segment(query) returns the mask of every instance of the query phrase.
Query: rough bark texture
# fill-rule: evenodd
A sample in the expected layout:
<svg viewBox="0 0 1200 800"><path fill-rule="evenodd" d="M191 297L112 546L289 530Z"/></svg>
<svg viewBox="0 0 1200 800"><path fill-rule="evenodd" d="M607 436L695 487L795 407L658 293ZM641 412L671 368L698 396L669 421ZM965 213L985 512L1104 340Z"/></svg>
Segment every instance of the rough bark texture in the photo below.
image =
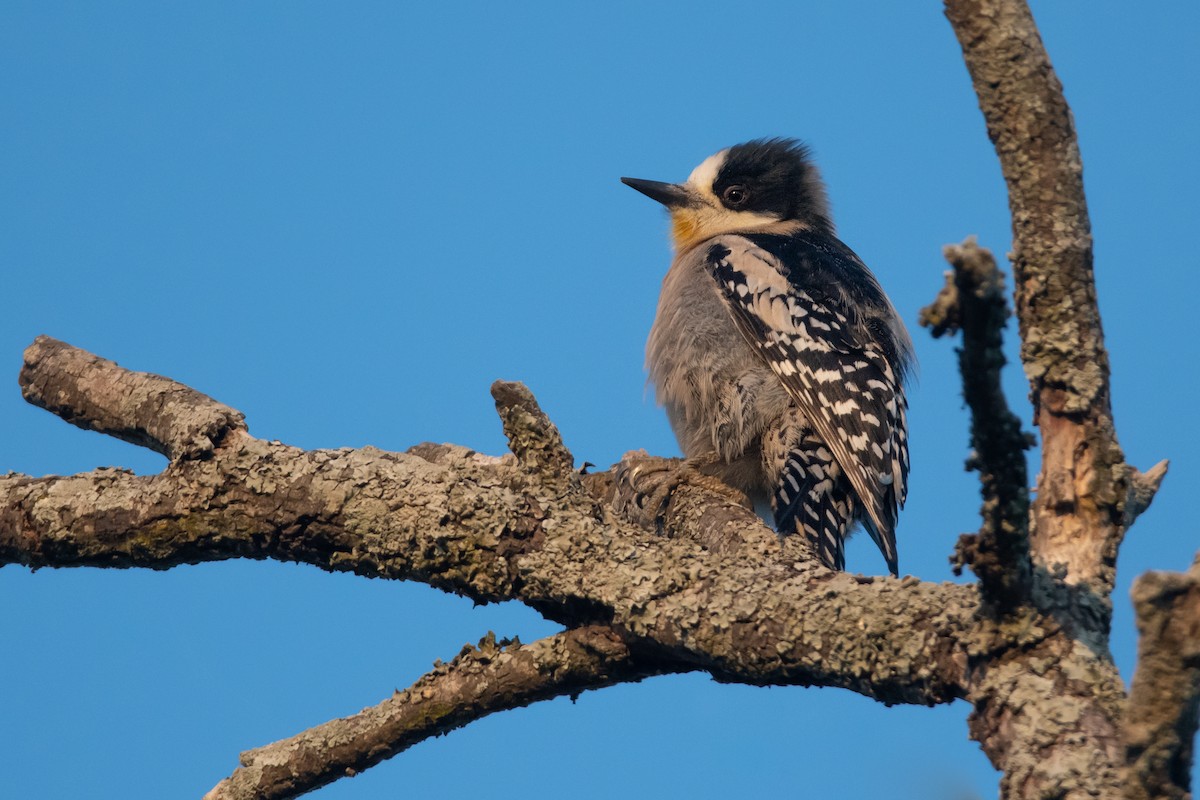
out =
<svg viewBox="0 0 1200 800"><path fill-rule="evenodd" d="M1190 774L1200 706L1200 561L1199 557L1186 574L1154 572L1142 576L1135 582L1132 593L1140 639L1138 665L1131 687L1128 716L1125 722L1125 740L1129 770L1126 777L1128 800L1150 800L1154 798L1185 800L1191 797Z"/></svg>
<svg viewBox="0 0 1200 800"><path fill-rule="evenodd" d="M1200 573L1146 575L1134 590L1142 641L1133 690L1127 697L1107 649L1116 557L1125 530L1151 501L1166 471L1165 462L1143 475L1125 463L1115 437L1104 348L1092 277L1091 240L1072 116L1023 0L945 0L1008 184L1013 219L1016 308L1043 454L1035 501L1029 507L1021 455L1026 442L999 389L1001 329L1006 315L995 263L972 242L948 251L955 276L927 313L934 328L963 330L962 371L984 501L980 532L958 551L980 578L979 587L837 574L821 566L798 536L780 539L744 507L744 497L677 462L630 453L612 472L581 475L557 431L522 385L497 382L492 391L513 454L494 458L452 445L419 445L404 454L362 449L304 451L251 437L237 412L166 378L133 372L44 336L29 348L20 381L26 398L77 425L153 448L171 460L162 474L144 477L107 469L67 477L0 476L0 564L166 568L185 563L241 557L295 561L368 576L419 581L482 601L518 599L569 630L527 647L500 647L489 640L375 708L243 755L243 765L209 797L292 797L492 711L661 672L703 670L729 682L842 687L889 704L971 702L970 733L1002 772L1003 798L1186 798L1200 682Z"/></svg>
<svg viewBox="0 0 1200 800"><path fill-rule="evenodd" d="M743 514L745 545L715 554L688 538L668 538L619 518L569 475L546 486L517 459L488 457L454 446L422 446L405 455L371 449L307 451L255 439L240 428L229 432L206 460L175 460L161 475L142 477L111 469L62 478L0 477L0 562L42 566L108 565L158 568L234 557L273 558L376 577L417 580L485 602L511 598L523 601L566 626L607 623L675 669L705 669L755 683L843 686L887 702L938 703L961 697L965 661L962 637L972 624L977 595L971 587L882 579L865 582L806 561L788 561L789 550L753 515ZM43 385L58 396L70 396L89 375L78 366L95 360L101 370L121 369L44 336L32 345L27 361L37 363ZM553 441L542 413L512 413L502 408L510 441ZM672 519L705 515L695 507L715 502L719 515L729 513L729 496L694 487L670 502ZM114 399L125 396L127 388L163 378L122 371L104 377ZM524 387L508 387L501 397L533 403ZM121 420L129 428L145 427L135 416ZM202 402L195 413L211 413Z"/></svg>
<svg viewBox="0 0 1200 800"><path fill-rule="evenodd" d="M1076 797L1117 796L1121 790L1123 687L1107 650L1117 550L1129 524L1145 505L1138 499L1141 485L1152 496L1162 475L1140 476L1124 459L1116 438L1110 403L1109 370L1092 275L1092 239L1082 181L1082 165L1071 112L1024 0L946 0L946 12L955 30L1007 184L1013 227L1013 262L1024 365L1042 443L1042 462L1031 517L1032 594L1030 609L1062 622L1064 636L1050 639L1034 653L1018 654L999 669L990 666L972 696L971 732L1003 773L1002 794L1007 797ZM1092 653L1085 672L1075 672L1082 650Z"/></svg>
<svg viewBox="0 0 1200 800"><path fill-rule="evenodd" d="M240 768L205 795L205 800L271 800L293 797L374 765L431 736L441 735L496 711L520 707L538 701L646 677L635 666L629 650L618 636L604 626L589 626L556 635L529 645L499 642L490 634L475 647L467 646L450 664L440 664L408 689L354 715L319 725L298 735L242 754Z"/></svg>
<svg viewBox="0 0 1200 800"><path fill-rule="evenodd" d="M1114 586L1116 552L1125 529L1124 508L1130 489L1130 472L1116 439L1110 403L1109 366L1095 294L1091 230L1082 182L1082 163L1071 113L1028 8L1022 0L946 0L946 10L962 49L1008 188L1013 227L1013 260L1022 357L1043 445L1042 468L1034 504L1033 547L1036 562L1106 599Z"/></svg>
<svg viewBox="0 0 1200 800"><path fill-rule="evenodd" d="M1002 276L991 253L969 238L961 245L948 245L943 252L953 268L947 275L947 283L932 304L921 311L921 324L930 328L934 337L962 330L964 346L958 351L964 398L971 412L971 455L966 465L980 474L983 502L979 534L960 538L956 565L969 566L978 575L984 600L1002 615L1031 600L1031 570L1028 529L1029 502L1027 473L1024 452L1029 443L1016 416L1009 409L1001 385L1001 370L1006 362L1002 347L1002 332L1009 315Z"/></svg>

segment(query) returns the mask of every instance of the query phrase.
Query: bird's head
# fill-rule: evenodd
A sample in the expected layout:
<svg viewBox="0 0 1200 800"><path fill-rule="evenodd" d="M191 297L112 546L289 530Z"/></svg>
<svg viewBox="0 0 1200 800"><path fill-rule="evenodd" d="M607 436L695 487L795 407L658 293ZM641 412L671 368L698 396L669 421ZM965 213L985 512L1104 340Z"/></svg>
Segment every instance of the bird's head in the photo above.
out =
<svg viewBox="0 0 1200 800"><path fill-rule="evenodd" d="M622 182L663 204L671 214L675 247L680 252L711 237L732 232L788 232L803 228L832 233L825 188L806 146L796 140L772 138L755 140L722 150L703 161L682 185L622 177Z"/></svg>

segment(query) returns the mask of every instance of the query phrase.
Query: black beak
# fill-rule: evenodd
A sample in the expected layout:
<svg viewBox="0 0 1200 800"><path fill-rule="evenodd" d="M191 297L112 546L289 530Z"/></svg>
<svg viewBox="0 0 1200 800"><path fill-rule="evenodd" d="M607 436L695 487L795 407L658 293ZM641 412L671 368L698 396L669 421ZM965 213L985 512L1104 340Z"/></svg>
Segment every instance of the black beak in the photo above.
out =
<svg viewBox="0 0 1200 800"><path fill-rule="evenodd" d="M623 177L621 182L669 208L673 208L692 204L693 199L688 189L681 185L663 182Z"/></svg>

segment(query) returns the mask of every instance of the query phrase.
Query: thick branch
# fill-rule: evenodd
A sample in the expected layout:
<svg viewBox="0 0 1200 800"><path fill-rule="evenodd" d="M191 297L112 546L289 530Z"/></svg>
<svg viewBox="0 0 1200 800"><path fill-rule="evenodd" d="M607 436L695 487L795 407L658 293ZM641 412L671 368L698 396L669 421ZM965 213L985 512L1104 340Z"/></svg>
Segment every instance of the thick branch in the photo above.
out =
<svg viewBox="0 0 1200 800"><path fill-rule="evenodd" d="M208 459L175 462L161 475L146 478L109 470L62 478L36 479L11 475L0 479L0 561L40 566L102 565L165 568L183 563L238 557L286 559L372 576L418 580L483 601L516 599L571 627L597 622L611 623L627 640L641 642L673 669L702 669L748 683L842 686L888 702L941 703L962 696L966 679L965 633L973 627L978 595L969 587L883 579L865 581L819 568L810 560L764 559L758 547L734 547L731 552L713 553L690 538L661 537L613 514L578 485L547 484L515 460L489 458L455 446L423 446L410 455L372 449L306 452L277 443L258 441L241 430L229 432ZM746 513L749 540L765 542L770 533ZM724 509L729 496L714 495Z"/></svg>
<svg viewBox="0 0 1200 800"><path fill-rule="evenodd" d="M1126 796L1131 800L1185 800L1190 797L1190 771L1200 709L1200 555L1187 573L1150 572L1137 578L1132 593L1140 637L1138 663L1123 722L1127 759Z"/></svg>
<svg viewBox="0 0 1200 800"><path fill-rule="evenodd" d="M1013 223L1013 264L1023 361L1042 438L1042 466L1031 516L1030 546L1036 606L1063 624L1071 647L1051 647L1045 652L999 652L978 679L970 730L1005 774L1001 784L1003 797L1114 797L1122 791L1120 717L1124 698L1121 683L1107 653L1117 548L1134 515L1135 481L1117 443L1110 404L1109 368L1095 295L1090 227L1082 181L1082 164L1070 112L1025 0L945 0L946 12L958 39L1007 184ZM1082 648L1097 656L1084 671L1074 662Z"/></svg>
<svg viewBox="0 0 1200 800"><path fill-rule="evenodd" d="M973 451L967 467L979 470L983 500L981 529L976 536L964 536L958 543L957 563L969 565L980 578L983 597L1003 614L1030 600L1031 578L1028 532L1028 482L1024 453L1028 442L1017 417L1009 410L1001 383L1001 370L1006 362L1002 348L1002 332L1009 314L1004 292L1003 278L990 251L979 247L972 236L961 245L945 247L944 252L953 269L934 304L922 310L921 325L930 326L935 337L961 328L964 340L958 356L965 401L971 413L971 443Z"/></svg>
<svg viewBox="0 0 1200 800"><path fill-rule="evenodd" d="M347 775L354 775L426 739L449 732L494 712L522 707L538 701L640 679L655 673L638 669L626 644L609 629L602 626L590 626L561 633L530 645L498 644L491 633L476 647L467 646L450 664L440 664L408 689L354 715L321 724L293 737L242 754L240 767L205 796L205 800L277 800L296 797Z"/></svg>
<svg viewBox="0 0 1200 800"><path fill-rule="evenodd" d="M756 684L800 684L848 688L885 702L938 703L966 696L979 708L971 727L981 737L993 724L1001 726L985 747L996 762L1026 776L1057 762L1015 761L1011 751L1026 743L1049 749L1078 736L1078 726L1041 709L1062 707L1094 730L1115 713L1103 703L1089 705L1089 685L1074 678L1059 684L1027 669L1029 653L1071 675L1115 676L1108 658L1067 635L1056 620L1033 613L981 629L976 591L968 587L832 573L772 534L728 493L690 478L676 484L657 508L667 537L625 520L583 487L603 489L603 476L563 482L517 459L487 457L454 445L423 445L404 455L370 449L306 452L230 430L206 458L175 460L162 475L146 477L110 470L62 478L0 477L0 561L42 566L99 565L161 567L238 556L298 561L372 576L419 580L484 601L515 598L570 626L608 625L657 671L703 669L725 680ZM1087 748L1092 757L1070 764L1080 792L1107 783L1104 749ZM543 429L542 441L552 441L549 424L530 397L520 400L524 411L506 420L507 427ZM97 361L114 387L110 398L124 397L123 381L143 378ZM100 413L120 420L120 412L106 406ZM91 380L86 370L72 380Z"/></svg>
<svg viewBox="0 0 1200 800"><path fill-rule="evenodd" d="M1071 113L1026 3L1022 0L946 0L946 12L958 37L1007 185L1013 221L1013 260L1024 367L1030 381L1036 421L1043 438L1043 460L1034 509L1033 554L1051 573L1062 574L1069 583L1084 584L1106 599L1114 584L1116 552L1125 529L1124 506L1130 490L1129 472L1116 439L1110 404L1109 367L1095 295L1090 227L1082 180L1082 165Z"/></svg>

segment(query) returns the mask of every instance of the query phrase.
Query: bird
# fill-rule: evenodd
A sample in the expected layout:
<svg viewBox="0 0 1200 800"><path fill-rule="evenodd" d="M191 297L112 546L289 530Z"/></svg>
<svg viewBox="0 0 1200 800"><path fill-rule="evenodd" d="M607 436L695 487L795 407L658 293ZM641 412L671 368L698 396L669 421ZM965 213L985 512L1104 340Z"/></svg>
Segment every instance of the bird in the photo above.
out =
<svg viewBox="0 0 1200 800"><path fill-rule="evenodd" d="M865 263L835 235L825 186L808 146L793 138L765 138L728 147L703 160L682 184L622 177L622 182L666 207L670 217L674 257L663 282L646 349L646 365L658 402L664 406L686 462L742 491L763 510L768 504L779 535L804 534L822 563L834 570L845 570L844 542L859 522L879 548L892 575L899 575L895 527L907 494L909 463L905 385L915 365L912 341L893 305Z"/></svg>

